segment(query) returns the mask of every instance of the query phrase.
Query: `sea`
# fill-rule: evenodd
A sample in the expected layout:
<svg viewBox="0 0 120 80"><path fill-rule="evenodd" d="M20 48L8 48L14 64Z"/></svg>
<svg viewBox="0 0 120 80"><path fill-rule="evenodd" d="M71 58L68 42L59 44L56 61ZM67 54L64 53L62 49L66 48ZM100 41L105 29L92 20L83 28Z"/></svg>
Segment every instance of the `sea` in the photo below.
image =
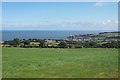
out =
<svg viewBox="0 0 120 80"><path fill-rule="evenodd" d="M2 31L2 39L0 40L4 41L13 40L14 38L25 39L64 39L71 35L88 34L95 34L100 32L96 31L35 31L37 30L33 31L21 31L23 30L19 31L14 31L10 30L12 31Z"/></svg>

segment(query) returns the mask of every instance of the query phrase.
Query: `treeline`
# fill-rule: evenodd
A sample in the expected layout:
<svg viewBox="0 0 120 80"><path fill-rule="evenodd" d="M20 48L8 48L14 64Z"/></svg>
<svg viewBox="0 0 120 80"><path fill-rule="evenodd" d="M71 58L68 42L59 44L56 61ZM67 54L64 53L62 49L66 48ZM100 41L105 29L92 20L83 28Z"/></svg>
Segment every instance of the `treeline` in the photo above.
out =
<svg viewBox="0 0 120 80"><path fill-rule="evenodd" d="M114 41L103 43L99 43L96 41L83 41L85 42L79 41L81 42L72 42L68 43L70 42L66 43L70 45L70 48L74 47L75 48L120 48L119 42L118 41Z"/></svg>
<svg viewBox="0 0 120 80"><path fill-rule="evenodd" d="M13 47L28 48L120 48L119 41L111 41L107 42L101 41L102 42L94 41L74 41L60 40L54 40L56 39L52 40L46 40L36 39L32 39L24 40L26 39L21 40L17 38L14 39L10 41L4 41L4 43L2 43L2 47Z"/></svg>

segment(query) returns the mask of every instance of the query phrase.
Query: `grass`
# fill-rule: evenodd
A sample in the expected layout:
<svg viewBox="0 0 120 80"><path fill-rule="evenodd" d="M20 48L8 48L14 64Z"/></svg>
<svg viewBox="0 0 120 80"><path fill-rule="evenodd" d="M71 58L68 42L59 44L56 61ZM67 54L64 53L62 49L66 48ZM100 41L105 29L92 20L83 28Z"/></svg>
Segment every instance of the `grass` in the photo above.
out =
<svg viewBox="0 0 120 80"><path fill-rule="evenodd" d="M114 78L118 77L118 50L116 49L112 49L90 48L72 49L52 49L48 48L44 49L31 48L27 49L21 48L3 48L3 78Z"/></svg>

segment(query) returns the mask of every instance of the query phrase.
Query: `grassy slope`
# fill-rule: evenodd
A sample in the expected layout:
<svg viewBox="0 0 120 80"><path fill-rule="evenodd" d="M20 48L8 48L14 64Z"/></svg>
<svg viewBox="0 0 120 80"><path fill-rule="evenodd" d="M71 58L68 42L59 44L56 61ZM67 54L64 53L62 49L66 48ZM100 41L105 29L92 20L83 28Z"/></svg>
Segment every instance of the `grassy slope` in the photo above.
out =
<svg viewBox="0 0 120 80"><path fill-rule="evenodd" d="M118 65L118 53L117 49L104 49L96 48L98 49L93 48L89 49L91 48L85 49L86 48L80 49L48 49L50 48L44 49L30 49L12 48L3 48L3 77L18 77L18 78L22 77L26 78L28 77L32 78L39 77L71 77L88 78L99 77L97 78L104 77L117 77Z"/></svg>

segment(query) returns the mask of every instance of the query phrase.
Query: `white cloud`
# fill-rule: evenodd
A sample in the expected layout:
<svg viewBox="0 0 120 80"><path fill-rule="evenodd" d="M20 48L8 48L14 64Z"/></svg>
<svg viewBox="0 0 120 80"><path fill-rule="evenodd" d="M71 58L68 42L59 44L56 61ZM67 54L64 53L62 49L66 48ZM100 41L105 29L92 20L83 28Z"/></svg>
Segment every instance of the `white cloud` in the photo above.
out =
<svg viewBox="0 0 120 80"><path fill-rule="evenodd" d="M98 7L102 7L107 5L111 3L103 2L96 2L94 6Z"/></svg>
<svg viewBox="0 0 120 80"><path fill-rule="evenodd" d="M107 25L111 23L112 23L112 21L108 19L108 20L102 22L103 25L106 25L107 23Z"/></svg>
<svg viewBox="0 0 120 80"><path fill-rule="evenodd" d="M45 29L49 30L53 29L58 30L60 29L65 30L63 29L68 30L97 30L95 29L100 30L108 30L106 29L110 30L117 29L118 25L118 22L113 20L107 19L109 20L106 20L102 22L84 22L80 21L76 22L60 22L54 23L56 22L52 23L48 22L44 23L34 24L3 24L3 29L15 29L15 28L19 30L20 29L25 29L30 30L28 29L41 30L47 30Z"/></svg>
<svg viewBox="0 0 120 80"><path fill-rule="evenodd" d="M108 19L109 20L103 21L103 24L117 24L119 22L117 21L116 21Z"/></svg>
<svg viewBox="0 0 120 80"><path fill-rule="evenodd" d="M112 22L110 21L112 20L107 20L108 23Z"/></svg>

